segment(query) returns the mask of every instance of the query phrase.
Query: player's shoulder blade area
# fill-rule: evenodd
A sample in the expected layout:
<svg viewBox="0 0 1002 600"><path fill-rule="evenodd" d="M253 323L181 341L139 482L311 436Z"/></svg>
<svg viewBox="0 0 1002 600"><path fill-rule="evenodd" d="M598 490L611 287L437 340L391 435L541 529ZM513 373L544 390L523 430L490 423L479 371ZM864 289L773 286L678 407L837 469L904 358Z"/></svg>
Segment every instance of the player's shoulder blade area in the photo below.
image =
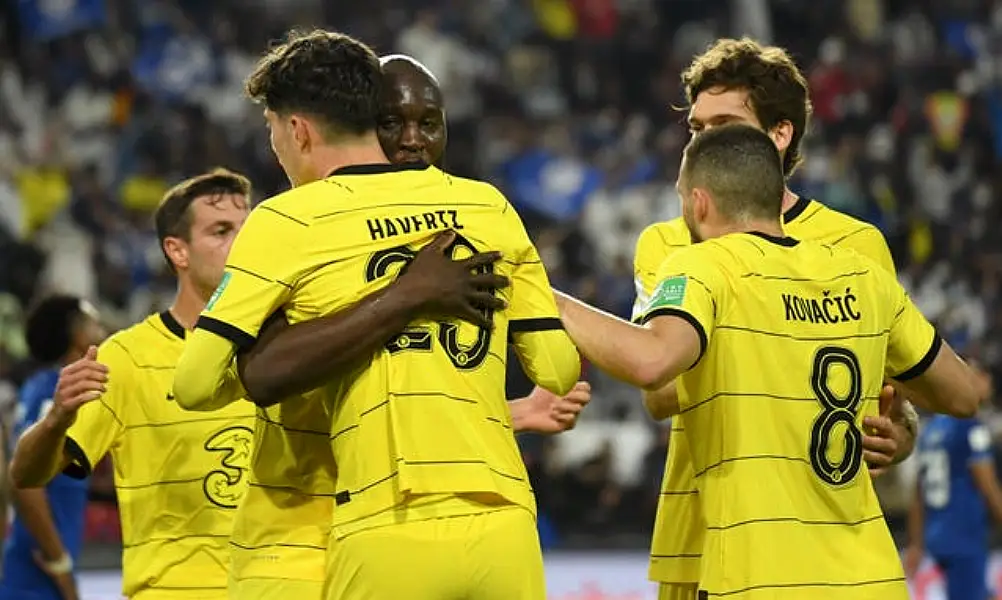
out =
<svg viewBox="0 0 1002 600"><path fill-rule="evenodd" d="M655 247L666 248L679 248L691 245L691 235L683 218L679 217L669 221L659 222L648 225L642 232L638 244L638 250Z"/></svg>
<svg viewBox="0 0 1002 600"><path fill-rule="evenodd" d="M803 239L810 239L829 243L838 244L848 236L864 232L877 231L876 226L829 207L821 202L816 200L801 201L805 204L795 205L784 217L784 228L789 235Z"/></svg>
<svg viewBox="0 0 1002 600"><path fill-rule="evenodd" d="M447 184L455 189L457 193L469 195L471 201L491 205L496 208L507 210L513 209L506 197L496 186L489 182L485 181L449 175L443 173Z"/></svg>
<svg viewBox="0 0 1002 600"><path fill-rule="evenodd" d="M253 211L266 211L272 213L272 216L282 217L307 224L317 213L325 208L341 204L348 191L341 187L331 184L329 180L319 180L301 186L295 187L271 197L261 202L254 207Z"/></svg>

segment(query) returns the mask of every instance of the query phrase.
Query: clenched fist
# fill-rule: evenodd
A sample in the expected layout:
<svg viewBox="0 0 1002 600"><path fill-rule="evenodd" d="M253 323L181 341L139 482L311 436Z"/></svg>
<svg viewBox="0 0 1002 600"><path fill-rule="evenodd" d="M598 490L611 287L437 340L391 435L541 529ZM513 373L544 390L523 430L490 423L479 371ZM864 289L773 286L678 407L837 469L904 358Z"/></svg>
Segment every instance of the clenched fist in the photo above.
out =
<svg viewBox="0 0 1002 600"><path fill-rule="evenodd" d="M98 398L105 392L108 379L108 368L97 361L97 348L91 345L84 357L63 368L60 373L53 399L52 407L45 418L54 420L61 428L68 428L75 420L78 411L81 406Z"/></svg>

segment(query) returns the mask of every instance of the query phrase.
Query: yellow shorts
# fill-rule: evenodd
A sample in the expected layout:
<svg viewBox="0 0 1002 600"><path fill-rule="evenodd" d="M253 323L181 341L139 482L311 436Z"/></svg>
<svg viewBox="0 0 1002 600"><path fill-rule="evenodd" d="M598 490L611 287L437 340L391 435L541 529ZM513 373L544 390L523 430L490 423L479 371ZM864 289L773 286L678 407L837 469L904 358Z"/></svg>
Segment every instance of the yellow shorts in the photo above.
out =
<svg viewBox="0 0 1002 600"><path fill-rule="evenodd" d="M287 579L250 578L241 580L231 581L229 591L229 600L275 600L287 598L291 600L322 600L323 582Z"/></svg>
<svg viewBox="0 0 1002 600"><path fill-rule="evenodd" d="M477 514L416 521L367 529L332 542L328 549L328 563L325 600L440 600L444 598L463 598L467 600L545 600L546 596L542 556L535 521L531 513L523 508L505 508Z"/></svg>
<svg viewBox="0 0 1002 600"><path fill-rule="evenodd" d="M698 584L677 584L659 583L658 600L697 600Z"/></svg>

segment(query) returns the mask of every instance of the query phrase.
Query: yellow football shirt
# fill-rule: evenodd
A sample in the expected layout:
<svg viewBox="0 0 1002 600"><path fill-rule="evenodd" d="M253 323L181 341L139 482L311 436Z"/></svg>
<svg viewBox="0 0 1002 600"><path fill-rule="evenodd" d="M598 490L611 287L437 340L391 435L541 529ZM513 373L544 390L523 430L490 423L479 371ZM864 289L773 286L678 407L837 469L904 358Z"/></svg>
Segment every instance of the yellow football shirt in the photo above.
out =
<svg viewBox="0 0 1002 600"><path fill-rule="evenodd" d="M451 228L461 235L451 252L457 258L479 249L502 250L505 258L495 268L513 281L502 293L509 307L495 316L493 331L455 322L415 322L368 361L304 399L287 401L274 410L274 450L258 436L250 489L240 517L252 523L260 544L273 543L272 555L282 557L288 544L319 544L310 535L294 542L282 529L269 526L272 519L286 522L280 507L258 495L257 486L294 488L316 496L316 482L328 482L336 464L335 504L325 516L337 536L373 525L486 510L485 505L456 495L467 495L535 510L533 496L514 437L504 392L505 348L509 334L528 373L537 383L560 392L570 389L579 374L579 357L562 327L546 274L517 214L504 197L489 184L449 176L432 166L364 165L337 170L331 177L289 191L256 206L234 243L223 284L201 318L189 345L192 365L212 363L216 336L227 338L238 348L252 343L267 316L281 307L291 324L341 310L388 284L436 232ZM329 454L305 457L306 441L299 449L287 441L299 429L308 429L311 441L322 427ZM288 418L302 409L318 411L309 421ZM199 377L194 367L186 376Z"/></svg>
<svg viewBox="0 0 1002 600"><path fill-rule="evenodd" d="M671 441L659 501L652 543L649 575L652 580L667 583L697 583L704 529L704 525L685 436L684 416L677 416L672 419ZM784 227L787 234L797 239L810 240L853 249L873 260L893 274L894 266L886 241L876 227L829 208L819 202L801 198L783 215ZM645 229L638 241L634 266L637 300L634 309L634 318L639 317L657 283L657 271L664 260L678 250L691 245L691 237L683 219L678 218L668 222L654 224Z"/></svg>
<svg viewBox="0 0 1002 600"><path fill-rule="evenodd" d="M106 340L99 348L97 360L109 368L108 391L96 401L83 406L68 433L67 447L74 459L66 473L87 475L109 450L112 457L123 535L123 594L131 598L190 598L225 597L228 573L228 542L236 509L246 491L252 439L253 405L242 400L214 413L190 413L178 408L170 393L176 363L182 351L185 330L167 311L150 317Z"/></svg>
<svg viewBox="0 0 1002 600"><path fill-rule="evenodd" d="M886 375L904 380L920 375L932 362L941 341L890 273L855 251L761 234L731 234L678 251L661 266L658 285L640 321L645 322L666 314L684 318L696 328L704 345L700 361L677 380L681 413L705 523L699 585L712 597L763 599L908 599L908 593L900 562L862 458L862 418L877 414L879 393Z"/></svg>

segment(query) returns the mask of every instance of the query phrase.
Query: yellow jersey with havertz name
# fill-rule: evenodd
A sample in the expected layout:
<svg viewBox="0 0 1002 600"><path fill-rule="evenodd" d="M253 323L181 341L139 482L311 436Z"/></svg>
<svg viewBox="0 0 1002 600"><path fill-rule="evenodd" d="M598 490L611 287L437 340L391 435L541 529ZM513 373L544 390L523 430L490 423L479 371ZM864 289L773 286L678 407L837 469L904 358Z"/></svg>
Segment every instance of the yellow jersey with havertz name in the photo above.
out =
<svg viewBox="0 0 1002 600"><path fill-rule="evenodd" d="M668 456L661 489L651 549L649 576L651 580L666 583L697 584L704 529L703 521L685 436L685 418L677 415L672 421ZM796 239L810 240L853 249L876 262L891 273L895 272L890 252L882 235L876 227L829 208L817 201L801 198L783 215L784 231ZM653 224L644 230L637 244L634 267L637 296L633 317L638 318L658 282L656 276L660 265L675 252L692 244L690 234L683 218L677 218L667 222Z"/></svg>
<svg viewBox="0 0 1002 600"><path fill-rule="evenodd" d="M680 407L705 525L699 580L700 590L711 598L865 600L908 599L908 592L899 558L863 460L862 418L877 415L879 394L886 376L905 381L923 374L937 354L942 342L891 274L876 263L849 249L757 233L741 233L715 238L676 252L662 264L657 277L660 281L639 320L645 324L662 317L681 317L699 333L703 351L697 363L677 379Z"/></svg>
<svg viewBox="0 0 1002 600"><path fill-rule="evenodd" d="M514 436L504 391L505 349L509 335L528 373L535 381L553 389L569 390L579 374L579 357L562 327L546 274L517 214L501 193L487 183L453 177L426 165L363 165L341 168L328 178L290 190L257 206L234 241L223 285L200 319L195 331L227 338L238 348L252 344L266 317L281 308L292 324L343 309L387 285L435 233L450 228L460 234L450 251L456 259L479 250L501 250L505 258L492 268L513 280L501 293L509 307L494 316L494 329L480 329L466 323L417 321L351 373L337 375L325 387L275 407L274 424L259 422L249 493L240 516L254 522L259 545L272 544L270 565L294 575L299 568L284 558L289 547L319 544L312 534L296 540L270 523L286 521L282 511L309 505L305 498L333 496L338 508L328 508L326 525L337 537L364 528L412 520L493 510L500 506L518 506L534 512L534 499ZM280 507L258 490L299 489L302 505ZM313 453L307 456L307 442L289 442L306 429ZM326 455L315 448L319 428L325 432ZM262 440L262 431L270 431L274 441ZM301 418L306 411L316 412L311 419Z"/></svg>
<svg viewBox="0 0 1002 600"><path fill-rule="evenodd" d="M229 557L228 542L237 508L247 491L247 473L252 449L253 405L242 400L214 413L190 413L177 406L170 395L175 365L181 353L186 332L169 312L162 312L112 336L99 347L97 360L109 368L107 391L99 399L83 406L67 435L67 449L74 460L67 469L68 475L85 476L107 453L111 453L123 536L123 595L133 599L158 598L197 599L226 597Z"/></svg>

